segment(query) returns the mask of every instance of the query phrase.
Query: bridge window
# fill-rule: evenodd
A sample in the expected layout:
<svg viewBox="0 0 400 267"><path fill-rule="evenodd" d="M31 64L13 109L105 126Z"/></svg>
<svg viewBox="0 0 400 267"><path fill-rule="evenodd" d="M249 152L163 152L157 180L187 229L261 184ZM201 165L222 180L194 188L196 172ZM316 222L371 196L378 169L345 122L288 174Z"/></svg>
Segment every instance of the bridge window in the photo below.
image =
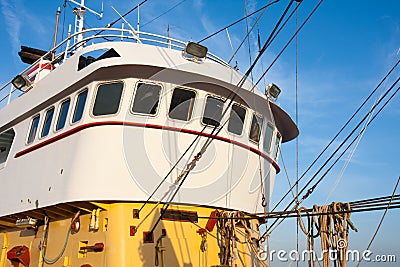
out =
<svg viewBox="0 0 400 267"><path fill-rule="evenodd" d="M86 90L84 91L83 91L78 94L75 106L74 114L73 116L72 123L74 123L80 121L83 115L85 105L87 97L88 91Z"/></svg>
<svg viewBox="0 0 400 267"><path fill-rule="evenodd" d="M46 137L48 134L50 130L53 117L54 113L54 107L52 107L46 111L46 113L42 130L41 135L41 137Z"/></svg>
<svg viewBox="0 0 400 267"><path fill-rule="evenodd" d="M267 127L265 129L264 142L263 144L264 150L266 153L270 153L271 149L272 139L274 129L273 128L270 124L267 124Z"/></svg>
<svg viewBox="0 0 400 267"><path fill-rule="evenodd" d="M180 88L175 88L173 93L171 102L169 110L169 114L170 118L179 120L186 121L190 120L191 117L194 104L195 98L196 93L194 91L182 89Z"/></svg>
<svg viewBox="0 0 400 267"><path fill-rule="evenodd" d="M137 113L153 115L157 113L161 91L161 87L160 85L145 83L138 83L132 108L132 112Z"/></svg>
<svg viewBox="0 0 400 267"><path fill-rule="evenodd" d="M112 48L110 49L103 49L95 50L88 52L84 54L79 57L78 67L78 71L79 71L84 68L97 61L99 61L108 58L116 57L120 57L120 55Z"/></svg>
<svg viewBox="0 0 400 267"><path fill-rule="evenodd" d="M59 115L56 127L56 131L58 131L64 128L66 122L69 109L70 103L70 99L66 99L68 100L63 101L60 106Z"/></svg>
<svg viewBox="0 0 400 267"><path fill-rule="evenodd" d="M30 128L27 143L29 144L33 142L35 140L37 131L38 129L40 117L40 115L38 114L32 119Z"/></svg>
<svg viewBox="0 0 400 267"><path fill-rule="evenodd" d="M214 97L212 96L208 96L206 100L206 103L202 120L203 123L207 125L219 127L222 117L224 102L221 98Z"/></svg>
<svg viewBox="0 0 400 267"><path fill-rule="evenodd" d="M15 135L15 133L13 129L11 129L0 134L0 169L4 167L5 162L7 161L8 156L10 152L11 146L13 142Z"/></svg>
<svg viewBox="0 0 400 267"><path fill-rule="evenodd" d="M253 114L252 122L249 136L250 140L255 142L258 143L260 139L260 133L262 125L262 117L256 114Z"/></svg>
<svg viewBox="0 0 400 267"><path fill-rule="evenodd" d="M235 134L240 135L242 134L243 126L245 119L246 113L246 109L239 104L233 104L232 106L228 126L228 131Z"/></svg>
<svg viewBox="0 0 400 267"><path fill-rule="evenodd" d="M93 109L93 115L98 116L113 114L115 114L118 112L121 100L123 89L123 83L119 82L117 83L103 84L99 86L97 92L95 101Z"/></svg>
<svg viewBox="0 0 400 267"><path fill-rule="evenodd" d="M275 142L273 155L276 161L278 158L280 150L281 139L281 135L278 131L277 134Z"/></svg>

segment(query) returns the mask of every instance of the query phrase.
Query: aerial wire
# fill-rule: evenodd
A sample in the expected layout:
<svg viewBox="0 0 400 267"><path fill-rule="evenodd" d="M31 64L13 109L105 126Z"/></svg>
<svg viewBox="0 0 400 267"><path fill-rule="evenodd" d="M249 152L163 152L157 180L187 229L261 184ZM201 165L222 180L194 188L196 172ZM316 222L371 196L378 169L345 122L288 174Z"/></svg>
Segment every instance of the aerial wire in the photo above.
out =
<svg viewBox="0 0 400 267"><path fill-rule="evenodd" d="M349 144L324 173L311 187L302 198L295 206L292 210L295 210L297 206L303 202L311 193L313 193L318 184L322 181L340 159L353 144L357 139L360 133L353 138ZM306 189L322 170L338 151L347 141L355 131L365 119L373 109L371 109L369 113L366 115L349 135L329 158L313 176L305 186L299 191L301 195L304 191ZM393 98L399 91L400 87L398 87L395 91L384 103L378 110L367 125L368 126L373 122L380 113ZM385 97L393 88L400 79L400 76L392 85L389 90L385 93ZM270 227L271 228L276 224L278 220L282 220L277 224L279 225L285 218L284 216L283 218L279 218L274 221ZM285 212L293 204L295 200L292 200L287 206L284 210ZM270 231L263 234L263 236L271 233L276 227ZM378 104L384 99L381 97ZM374 108L377 106L375 104Z"/></svg>
<svg viewBox="0 0 400 267"><path fill-rule="evenodd" d="M228 110L228 109L233 102L236 96L236 91L238 91L244 83L246 79L251 71L250 68L254 67L257 61L254 61L252 65L253 66L250 66L248 71L244 74L240 81L238 82L236 90L231 92L227 98L228 99L230 99L229 105L225 108L223 113L220 118L223 118ZM140 209L141 211L155 193L161 186L165 181L169 175L173 170L172 168L159 184L155 190L153 192L148 199L142 206ZM214 135L215 132L218 127L219 126L215 126L207 140L205 144L204 145L208 146L207 142L211 139L215 138L216 134ZM292 0L287 7L285 12L282 16L279 21L281 21L289 8L293 1L294 0ZM188 148L178 161L173 167L174 168L176 167L179 162L183 157L189 150ZM208 122L202 129L201 132L202 134L209 124ZM264 53L266 49L263 49L259 51L259 55ZM197 136L196 139L192 142L191 146L196 142ZM264 47L266 46L267 42L270 42L267 40L264 45ZM275 30L279 25L279 23L275 26ZM273 34L273 31L270 36L270 39ZM271 4L273 3L269 3L269 5ZM228 27L224 27L224 29L226 28ZM275 2L280 1L278 0ZM251 14L247 15L250 16Z"/></svg>
<svg viewBox="0 0 400 267"><path fill-rule="evenodd" d="M248 43L248 47L249 63L250 67L252 64L251 48L250 39L249 30L247 12L247 2L248 1L244 0L244 10L246 18L245 20L246 24L246 38ZM253 84L253 72L250 73L251 81ZM253 87L253 91L254 93L254 89Z"/></svg>
<svg viewBox="0 0 400 267"><path fill-rule="evenodd" d="M171 11L186 1L188 0L182 0L176 4L156 17L142 25L141 24L141 28L142 28L158 19Z"/></svg>
<svg viewBox="0 0 400 267"><path fill-rule="evenodd" d="M299 43L298 39L298 35L296 35L295 42L295 122L297 127L299 127L299 106L298 101L299 103L298 92L298 65L299 61L298 52ZM295 158L296 164L296 203L298 203L299 189L298 185L299 173L299 134L296 138L296 144L295 142L296 150ZM299 220L296 220L296 248L298 254L299 252ZM298 12L296 8L296 12L295 22L296 30L298 30ZM299 261L296 261L296 266L298 267L299 265ZM298 8L299 4L297 1L296 7Z"/></svg>
<svg viewBox="0 0 400 267"><path fill-rule="evenodd" d="M330 197L336 189L342 178L345 170L349 164L351 159L353 156L365 132L366 128L366 126L364 126L361 130L363 133L359 138L356 143L352 150L351 150L341 171L337 178L337 179L334 185L330 191L325 201L325 203L327 203ZM400 50L398 50L393 61L392 66L399 54ZM377 97L374 104L375 104L382 95L382 94L378 97ZM384 86L385 88L388 81L388 80L385 80L385 86ZM371 113L370 117L372 117L373 114ZM370 121L369 120L365 122L367 123L366 124Z"/></svg>
<svg viewBox="0 0 400 267"><path fill-rule="evenodd" d="M400 58L382 79L375 88L368 96L352 115L346 122L342 127L325 147L307 168L302 174L299 178L299 181L293 186L296 186L298 182L300 182L311 169L317 162L327 150L334 142L360 111L364 106L371 98L397 67L400 62ZM278 202L271 211L275 210L286 197L290 192L293 188L289 189L285 194Z"/></svg>
<svg viewBox="0 0 400 267"><path fill-rule="evenodd" d="M294 0L292 0L288 5L283 14L276 25L270 36L267 40L253 63L242 77L240 81L238 82L236 90L230 93L227 99L231 99L221 116L223 119L229 108L235 99L236 97L236 91L239 90L244 83L246 79L251 72L257 62L265 51L266 47L276 30L279 26L288 11ZM223 128L223 126L215 125L211 133L208 137L206 141L203 145L196 157L200 157L206 151L208 147L215 138ZM177 178L181 179L180 183L178 187L173 194L168 202L164 204L164 207L170 205L181 186L189 175L191 169L189 169L187 173L183 177ZM154 230L158 224L163 216L165 211L165 208L164 210L153 227ZM191 168L195 167L195 159L191 162L194 164ZM208 124L203 127L202 132L205 130ZM229 118L227 119L224 124L228 122ZM185 174L182 171L181 175ZM273 3L278 2L277 0Z"/></svg>
<svg viewBox="0 0 400 267"><path fill-rule="evenodd" d="M268 72L270 70L277 60L283 53L292 41L297 35L300 30L301 30L311 17L317 10L321 4L322 4L323 0L320 0L319 2L309 15L301 25L292 36L290 39L279 53L272 62L269 66L260 77L254 85L253 87L256 87L258 84ZM291 2L292 4L293 0Z"/></svg>
<svg viewBox="0 0 400 267"><path fill-rule="evenodd" d="M381 226L389 208L391 204L395 194L400 181L400 175L395 186L389 202L388 203L386 208L375 231L367 247L364 251L369 251L370 248ZM364 257L361 257L358 262L356 266L357 267L360 265Z"/></svg>
<svg viewBox="0 0 400 267"><path fill-rule="evenodd" d="M248 17L250 17L255 14L278 2L281 0L275 0L272 2L270 2L264 6L259 9L236 21L226 26L219 30L204 38L198 41L198 43L204 42L204 41L208 39L225 30L225 28L229 28L233 26L242 21ZM290 0L292 1L294 0Z"/></svg>

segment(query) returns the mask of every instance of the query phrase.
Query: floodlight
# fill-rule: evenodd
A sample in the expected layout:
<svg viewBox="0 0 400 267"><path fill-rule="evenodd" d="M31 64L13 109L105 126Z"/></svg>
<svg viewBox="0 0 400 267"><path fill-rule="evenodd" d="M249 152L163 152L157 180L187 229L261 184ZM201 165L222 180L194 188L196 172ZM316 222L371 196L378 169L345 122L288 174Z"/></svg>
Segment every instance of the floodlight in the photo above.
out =
<svg viewBox="0 0 400 267"><path fill-rule="evenodd" d="M207 54L208 50L208 48L204 46L197 43L192 42L188 42L184 50L185 55L188 54L198 59L201 58L205 58Z"/></svg>
<svg viewBox="0 0 400 267"><path fill-rule="evenodd" d="M21 88L24 88L30 86L32 84L27 75L21 74L19 75L17 75L11 82L14 87L20 90L24 90Z"/></svg>
<svg viewBox="0 0 400 267"><path fill-rule="evenodd" d="M281 93L281 89L276 85L272 83L268 85L267 85L265 94L266 92L267 97L271 97L274 99L272 100L277 100L280 93Z"/></svg>

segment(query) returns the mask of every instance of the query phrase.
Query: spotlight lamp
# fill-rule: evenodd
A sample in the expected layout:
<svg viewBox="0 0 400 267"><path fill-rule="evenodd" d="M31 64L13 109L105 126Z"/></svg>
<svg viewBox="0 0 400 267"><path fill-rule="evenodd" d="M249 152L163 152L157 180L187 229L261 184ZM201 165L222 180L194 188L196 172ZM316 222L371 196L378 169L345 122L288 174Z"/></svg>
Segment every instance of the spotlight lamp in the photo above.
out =
<svg viewBox="0 0 400 267"><path fill-rule="evenodd" d="M276 84L272 83L266 86L265 93L268 98L273 100L276 101L281 92L281 90Z"/></svg>
<svg viewBox="0 0 400 267"><path fill-rule="evenodd" d="M31 81L30 81L28 76L24 74L19 74L11 81L12 85L16 88L23 91L27 91L28 88L32 85Z"/></svg>
<svg viewBox="0 0 400 267"><path fill-rule="evenodd" d="M189 60L195 61L196 62L200 60L198 59L203 59L206 57L208 50L208 48L204 46L197 43L192 42L188 42L184 50L184 57Z"/></svg>

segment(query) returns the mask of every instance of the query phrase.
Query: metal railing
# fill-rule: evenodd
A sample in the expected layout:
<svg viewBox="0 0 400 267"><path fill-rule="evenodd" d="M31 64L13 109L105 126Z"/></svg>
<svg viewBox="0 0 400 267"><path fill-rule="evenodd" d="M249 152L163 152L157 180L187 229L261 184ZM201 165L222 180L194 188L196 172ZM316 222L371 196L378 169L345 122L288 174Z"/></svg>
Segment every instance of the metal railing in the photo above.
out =
<svg viewBox="0 0 400 267"><path fill-rule="evenodd" d="M68 37L20 73L20 75L29 73L37 67L37 72L35 75L40 75L40 73L50 65L51 66L56 63L61 64L64 62L79 49L98 43L120 41L126 41L154 45L176 50L183 51L187 43L173 38L156 34L146 32L142 32L121 28L94 28L73 34L68 33ZM16 98L25 93L25 91L20 91L13 86L11 80L4 85L0 87L0 109L6 106ZM206 59L210 60L229 68L233 68L228 63L219 57L211 53L207 53ZM71 43L77 35L87 35L79 42L71 44ZM43 63L47 58L52 58L53 60L47 63Z"/></svg>

